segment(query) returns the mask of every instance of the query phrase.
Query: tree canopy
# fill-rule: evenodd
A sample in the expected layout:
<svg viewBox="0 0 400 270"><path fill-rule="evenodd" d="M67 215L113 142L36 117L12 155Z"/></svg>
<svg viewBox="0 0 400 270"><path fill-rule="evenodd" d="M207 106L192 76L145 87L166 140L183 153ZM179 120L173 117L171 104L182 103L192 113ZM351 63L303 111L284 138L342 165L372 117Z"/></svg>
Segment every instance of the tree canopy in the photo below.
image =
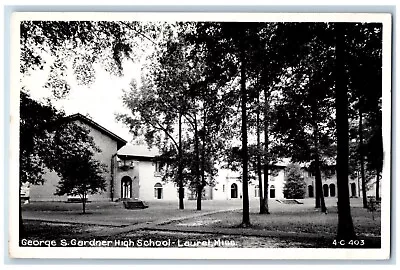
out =
<svg viewBox="0 0 400 270"><path fill-rule="evenodd" d="M66 69L71 68L80 83L90 84L95 76L93 64L99 64L112 74L121 74L124 60L134 59L140 51L138 45L145 41L151 43L154 49L144 65L141 82L133 81L122 102L131 112L117 117L132 130L133 136L143 136L149 145L156 145L163 153L160 159L170 166L165 168L165 178L176 182L179 186L180 208L183 208L183 185L191 185L199 195L206 184L211 185L216 163L229 160L229 156L240 159L237 167L241 172L243 189L243 226L250 226L248 188L251 163L256 164L259 179L263 162L264 178L264 197L268 200L268 165L273 162L277 153L296 162L310 162L310 169L315 170L317 187L316 206L324 210L324 199L322 195L321 176L325 161L336 160L338 195L338 238L349 239L354 237L349 198L349 174L356 170L369 172L379 184L383 161L382 122L382 25L377 23L327 23L207 22L146 23L134 22L66 22L26 21L21 24L21 73L26 74L35 69L41 69L49 58L50 66L47 87L54 89L54 97L63 98L70 90L64 77ZM53 108L29 103L32 111L43 111L44 119L38 119L46 128L39 128L28 112L21 120L22 131L32 130L35 139L27 138L21 149L23 156L21 162L27 168L32 164L38 164L30 169L37 177L31 178L33 182L40 182L41 169L47 161L36 158L44 155L36 145L58 137L45 124L57 116ZM240 147L231 142L236 139L241 143ZM47 162L55 168L61 164ZM62 152L69 152L66 145ZM43 53L50 55L47 59Z"/></svg>

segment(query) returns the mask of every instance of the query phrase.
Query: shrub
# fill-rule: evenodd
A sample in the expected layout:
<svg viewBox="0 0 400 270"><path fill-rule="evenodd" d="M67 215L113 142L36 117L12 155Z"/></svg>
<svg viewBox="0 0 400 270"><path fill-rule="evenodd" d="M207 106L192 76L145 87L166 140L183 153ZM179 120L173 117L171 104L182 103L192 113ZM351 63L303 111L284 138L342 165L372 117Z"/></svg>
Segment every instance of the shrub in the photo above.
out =
<svg viewBox="0 0 400 270"><path fill-rule="evenodd" d="M286 169L286 174L284 187L283 192L285 198L290 199L303 199L305 195L305 190L306 184L302 175L300 166L293 164L289 164L287 168Z"/></svg>

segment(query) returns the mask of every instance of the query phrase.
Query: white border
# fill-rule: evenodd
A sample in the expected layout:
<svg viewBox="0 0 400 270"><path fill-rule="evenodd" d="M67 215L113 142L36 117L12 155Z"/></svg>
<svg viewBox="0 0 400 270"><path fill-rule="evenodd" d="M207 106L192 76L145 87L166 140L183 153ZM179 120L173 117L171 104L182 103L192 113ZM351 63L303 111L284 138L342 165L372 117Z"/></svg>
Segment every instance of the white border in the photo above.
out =
<svg viewBox="0 0 400 270"><path fill-rule="evenodd" d="M390 182L391 146L390 142L391 126L391 50L392 42L391 15L374 13L216 13L189 13L185 12L173 13L162 12L130 13L119 12L107 13L101 12L79 13L56 12L48 13L44 12L30 13L21 12L12 14L11 43L10 138L10 171L9 192L10 196L9 223L9 256L13 258L72 258L157 259L361 259L365 260L388 259L390 254ZM25 20L127 20L154 21L154 17L159 21L236 21L303 22L383 22L383 75L382 112L383 116L382 125L384 149L384 163L382 175L382 179L389 179L382 182L382 204L381 229L382 249L325 249L291 248L283 249L249 248L211 249L169 248L127 248L48 248L18 247L18 241L19 237L18 224L19 199L17 194L19 178L18 162L19 150L19 40L19 22Z"/></svg>

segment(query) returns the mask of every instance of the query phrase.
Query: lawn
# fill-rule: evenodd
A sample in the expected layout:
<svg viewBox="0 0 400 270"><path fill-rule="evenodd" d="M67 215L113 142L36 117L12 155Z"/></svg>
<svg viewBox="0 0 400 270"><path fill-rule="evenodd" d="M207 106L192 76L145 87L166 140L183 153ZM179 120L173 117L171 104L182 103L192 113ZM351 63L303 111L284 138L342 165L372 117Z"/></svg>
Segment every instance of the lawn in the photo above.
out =
<svg viewBox="0 0 400 270"><path fill-rule="evenodd" d="M191 215L198 213L195 201L185 201L185 210L178 210L178 202L172 201L149 201L149 208L129 210L124 208L121 202L93 202L87 204L87 214L81 214L81 203L49 202L35 202L21 206L24 219L71 223L90 224L104 226L123 226L167 220ZM250 200L250 220L254 229L287 231L311 233L317 233L336 234L337 221L336 198L327 198L326 202L328 209L328 214L323 214L314 208L314 201L310 199L302 200L303 204L283 204L274 200L270 200L270 215L259 215L259 202L255 200ZM172 223L178 226L203 226L229 228L238 226L242 218L241 208L243 203L239 200L218 201L203 201L202 213L211 211L237 209L236 211L230 211ZM361 207L361 199L351 199L353 220L356 232L363 235L380 235L380 212L375 213L375 220L372 219L371 213Z"/></svg>
<svg viewBox="0 0 400 270"><path fill-rule="evenodd" d="M72 240L87 241L95 240L104 241L111 241L110 247L117 247L124 248L123 242L127 242L150 241L170 241L170 247L178 247L178 240L182 242L190 240L190 242L199 241L206 241L210 240L212 245L209 247L231 247L254 248L286 248L290 247L315 248L328 245L327 244L313 241L289 239L282 239L274 237L253 237L222 235L218 235L207 233L164 232L162 231L151 231L145 230L133 231L122 235L114 236L94 236L90 233L102 228L99 226L92 226L81 224L58 224L49 222L35 221L28 221L24 224L29 235L21 239L37 240L39 241L56 240L56 246L61 246L61 242L72 243ZM215 245L215 240L221 240L230 241L234 240L235 246L221 246ZM89 243L83 246L90 247ZM45 247L45 242L40 246ZM191 246L201 248L202 246ZM118 240L120 244L115 244Z"/></svg>
<svg viewBox="0 0 400 270"><path fill-rule="evenodd" d="M141 223L146 223L180 217L198 213L195 201L185 201L185 210L178 210L178 201L149 201L149 208L143 209L124 209L122 202L92 202L87 204L86 210L87 214L82 214L82 205L79 203L53 202L33 202L22 206L22 214L24 219L37 220L42 220L71 223L94 224L106 226L126 226ZM240 201L204 201L201 212L206 212L224 209L238 209L242 206Z"/></svg>
<svg viewBox="0 0 400 270"><path fill-rule="evenodd" d="M328 213L324 214L314 208L312 201L307 200L304 204L282 204L274 202L270 204L270 210L271 214L267 215L259 215L257 207L252 207L250 213L250 220L252 225L252 229L259 230L263 230L289 232L306 233L327 234L336 235L338 220L337 208L332 201L328 201ZM230 212L218 213L202 217L197 219L187 220L179 222L175 222L175 226L180 226L220 228L232 228L239 227L242 219L242 210ZM374 220L371 213L361 207L358 201L354 201L351 210L354 225L357 235L362 236L375 236L379 237L381 228L380 212L374 213Z"/></svg>
<svg viewBox="0 0 400 270"><path fill-rule="evenodd" d="M233 237L241 247L332 247L331 239L335 237L337 226L337 211L335 198L327 198L328 214L323 214L314 208L314 200L310 199L302 200L303 204L286 204L280 203L275 200L270 201L270 215L259 215L259 200L250 200L250 219L252 226L248 228L240 228L242 217L242 204L241 200L219 201L203 201L203 211L196 211L196 201L185 201L185 210L179 210L177 201L149 201L149 208L132 210L124 209L122 203L110 202L92 202L87 204L87 214L81 214L81 204L77 203L53 202L36 202L22 206L22 212L28 239L88 239L99 238L97 232L114 232L118 234L100 234L100 239L145 239L155 237L155 239L208 239L211 232L217 237ZM368 247L380 247L380 212L376 213L373 221L371 213L361 207L361 199L351 199L354 226L359 238L368 240ZM160 225L144 230L119 232L114 230L119 227L125 230L125 226L154 222ZM217 210L226 210L226 212L210 213ZM318 236L309 238L306 233ZM197 218L196 214L208 213ZM303 233L304 237L297 235Z"/></svg>

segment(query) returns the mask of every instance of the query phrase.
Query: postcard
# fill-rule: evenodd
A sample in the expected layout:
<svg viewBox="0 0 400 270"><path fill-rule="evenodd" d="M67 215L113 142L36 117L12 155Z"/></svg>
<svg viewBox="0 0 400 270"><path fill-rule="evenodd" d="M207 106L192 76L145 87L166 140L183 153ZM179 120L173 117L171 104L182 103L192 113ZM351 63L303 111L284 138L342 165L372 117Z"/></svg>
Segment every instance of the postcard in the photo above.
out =
<svg viewBox="0 0 400 270"><path fill-rule="evenodd" d="M164 13L17 12L12 15L11 57L9 187L9 255L13 258L220 259L390 259L391 149L391 15L380 13Z"/></svg>

